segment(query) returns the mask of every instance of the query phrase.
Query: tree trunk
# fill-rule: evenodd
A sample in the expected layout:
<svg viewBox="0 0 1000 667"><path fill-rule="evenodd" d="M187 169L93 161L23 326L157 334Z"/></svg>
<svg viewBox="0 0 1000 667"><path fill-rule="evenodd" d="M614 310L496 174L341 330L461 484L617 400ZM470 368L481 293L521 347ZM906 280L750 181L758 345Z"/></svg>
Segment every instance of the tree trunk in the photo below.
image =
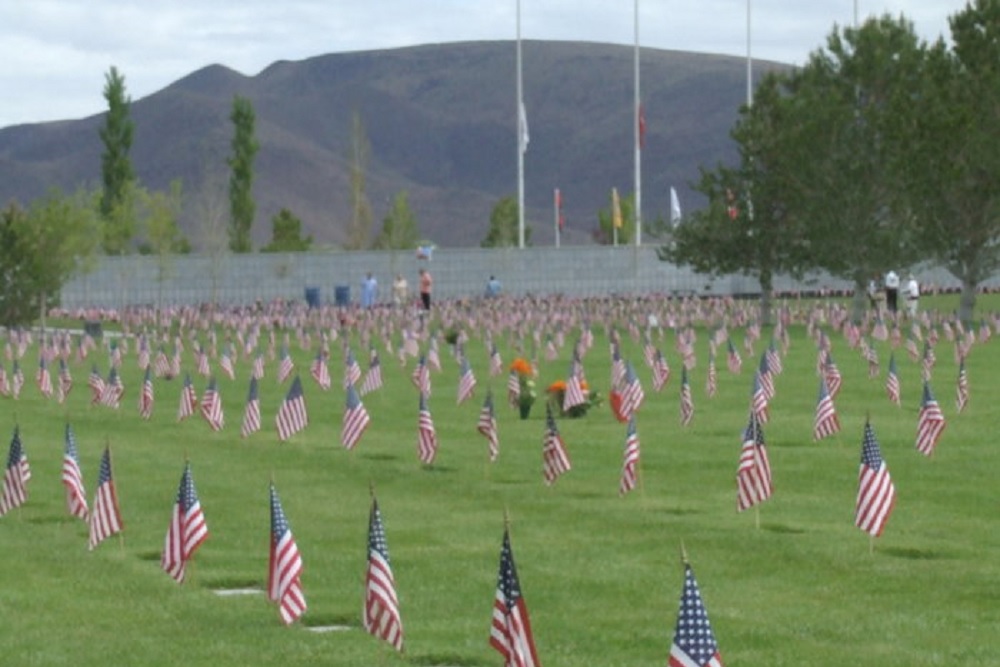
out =
<svg viewBox="0 0 1000 667"><path fill-rule="evenodd" d="M851 318L853 323L857 324L863 321L868 304L866 277L864 272L854 276L854 292L852 302L852 311Z"/></svg>
<svg viewBox="0 0 1000 667"><path fill-rule="evenodd" d="M976 292L978 283L972 281L968 279L963 279L962 284L959 311L958 315L961 322L967 325L971 325L976 299Z"/></svg>
<svg viewBox="0 0 1000 667"><path fill-rule="evenodd" d="M768 270L762 270L758 278L761 287L760 308L761 326L766 327L772 325L773 315L772 301L773 293L773 274Z"/></svg>

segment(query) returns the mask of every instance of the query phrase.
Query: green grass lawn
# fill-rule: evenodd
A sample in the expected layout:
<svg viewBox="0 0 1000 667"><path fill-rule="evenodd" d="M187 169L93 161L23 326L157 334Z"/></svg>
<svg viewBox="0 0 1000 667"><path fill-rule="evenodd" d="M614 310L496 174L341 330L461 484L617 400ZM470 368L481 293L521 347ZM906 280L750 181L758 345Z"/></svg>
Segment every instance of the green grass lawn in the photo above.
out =
<svg viewBox="0 0 1000 667"><path fill-rule="evenodd" d="M541 663L569 667L664 665L671 644L683 577L681 545L692 562L725 665L921 665L996 664L1000 657L1000 505L997 492L1000 343L976 344L967 361L972 397L968 410L958 415L954 403L957 369L950 343L941 337L931 383L949 424L930 459L914 450L921 372L902 347L895 350L902 386L902 407L891 404L883 391L890 346L878 343L883 373L870 381L866 363L839 333L828 332L845 383L836 403L843 430L837 436L814 443L812 425L818 387L815 346L800 323L791 328L791 344L765 429L776 493L759 510L737 513L735 479L753 373L771 332L766 329L752 356L742 350L743 329L731 329L745 360L742 375L730 375L720 354L718 395L704 394L709 332L698 329L697 366L690 374L696 409L691 426L679 425L680 360L670 330L657 342L674 372L663 392L655 394L639 342L623 334L623 356L635 364L647 395L637 420L642 449L641 486L626 497L617 496L625 432L606 404L580 419L557 420L574 468L549 488L542 481L543 402L524 421L505 403L505 375L489 378L486 347L475 332L466 349L479 383L474 400L456 406L458 367L442 344L443 373L434 373L430 402L441 448L433 467L420 466L416 454L417 394L405 369L380 346L386 387L364 398L373 423L353 453L338 444L344 399L340 344L331 344L333 389L323 393L307 373L313 350L292 350L305 388L311 425L285 443L276 441L274 414L288 386L276 383L276 362L270 361L260 390L264 429L245 441L238 437L250 367L241 357L235 381L219 376L227 426L217 434L199 417L176 423L180 380L157 380L154 416L143 422L135 408L141 380L132 344L122 368L126 393L121 410L90 406L86 378L93 360L107 373L106 351L71 365L76 385L64 406L41 397L33 381L38 351L32 346L22 361L27 380L20 400L0 399L0 434L19 426L33 474L27 504L0 519L3 550L1 661L11 665L500 665L488 639L505 512ZM66 421L74 427L88 495L92 498L101 452L110 443L125 531L88 552L86 525L66 513L60 470ZM273 479L305 563L302 584L310 608L300 623L286 628L264 594L220 598L213 589L266 585L269 533L268 483ZM405 630L404 655L360 629L371 485L382 510ZM189 460L211 534L188 567L188 582L179 586L160 569L159 558L185 458ZM875 546L853 523L861 438L869 415L898 492L895 511ZM501 453L493 465L475 425L487 385L496 395ZM595 344L583 360L590 383L606 396L610 371L607 339L595 326ZM570 352L570 335L557 361L540 361L539 387L565 376ZM926 298L923 305L949 312L958 305L957 296ZM183 362L201 395L207 380L195 375L189 344ZM313 633L307 626L348 625L344 631ZM506 367L514 356L506 336L500 350ZM363 366L367 356L356 339L351 343Z"/></svg>

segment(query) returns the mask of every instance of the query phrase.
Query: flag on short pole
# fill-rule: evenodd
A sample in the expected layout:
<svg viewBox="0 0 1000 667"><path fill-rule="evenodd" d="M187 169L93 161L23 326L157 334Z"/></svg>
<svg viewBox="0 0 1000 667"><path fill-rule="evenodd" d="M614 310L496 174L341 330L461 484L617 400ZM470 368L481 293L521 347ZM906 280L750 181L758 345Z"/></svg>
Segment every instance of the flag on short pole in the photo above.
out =
<svg viewBox="0 0 1000 667"><path fill-rule="evenodd" d="M495 415L493 397L492 391L488 390L480 413L477 428L478 432L487 438L489 459L492 462L497 459L499 452L499 446L497 426Z"/></svg>
<svg viewBox="0 0 1000 667"><path fill-rule="evenodd" d="M411 375L411 381L421 394L430 396L431 390L430 372L427 363L426 357L421 355Z"/></svg>
<svg viewBox="0 0 1000 667"><path fill-rule="evenodd" d="M418 418L418 457L421 462L425 464L431 464L436 456L438 445L435 429L431 414L427 406L425 394L421 393L420 396Z"/></svg>
<svg viewBox="0 0 1000 667"><path fill-rule="evenodd" d="M20 367L18 360L14 358L12 366L11 381L10 383L12 396L16 401L19 397L24 384L24 374Z"/></svg>
<svg viewBox="0 0 1000 667"><path fill-rule="evenodd" d="M460 372L457 396L457 405L473 397L475 387L477 382L467 358L463 355L460 364Z"/></svg>
<svg viewBox="0 0 1000 667"><path fill-rule="evenodd" d="M767 423L769 417L768 406L768 399L761 380L761 375L759 371L755 373L752 387L751 402L752 409L757 420L761 423Z"/></svg>
<svg viewBox="0 0 1000 667"><path fill-rule="evenodd" d="M710 352L706 380L706 393L709 398L714 397L717 391L717 372L715 362L715 357L714 352Z"/></svg>
<svg viewBox="0 0 1000 667"><path fill-rule="evenodd" d="M118 500L112 472L110 447L106 446L101 460L97 488L92 506L89 522L89 549L92 550L107 538L122 531L124 527L120 513Z"/></svg>
<svg viewBox="0 0 1000 667"><path fill-rule="evenodd" d="M671 372L667 360L658 348L655 352L652 365L653 381L653 387L655 392L660 392L669 380Z"/></svg>
<svg viewBox="0 0 1000 667"><path fill-rule="evenodd" d="M937 445L946 424L944 416L930 388L929 382L925 382L923 392L921 405L918 420L916 439L916 450L928 457L932 455Z"/></svg>
<svg viewBox="0 0 1000 667"><path fill-rule="evenodd" d="M689 425L693 418L694 410L693 395L688 380L687 367L682 365L682 374L680 390L680 410L681 424L685 426Z"/></svg>
<svg viewBox="0 0 1000 667"><path fill-rule="evenodd" d="M282 344L280 354L279 367L277 377L278 383L281 384L285 382L291 375L294 370L294 363L291 358L286 345Z"/></svg>
<svg viewBox="0 0 1000 667"><path fill-rule="evenodd" d="M147 365L145 369L144 378L139 397L138 411L141 417L147 420L151 418L154 405L154 389L152 379L152 365Z"/></svg>
<svg viewBox="0 0 1000 667"><path fill-rule="evenodd" d="M276 425L279 441L284 441L305 428L308 424L308 415L300 377L296 375L290 386L285 398L277 411L276 420Z"/></svg>
<svg viewBox="0 0 1000 667"><path fill-rule="evenodd" d="M734 374L738 374L741 372L742 364L742 359L737 349L730 338L727 338L727 365L730 372Z"/></svg>
<svg viewBox="0 0 1000 667"><path fill-rule="evenodd" d="M345 411L342 418L341 443L345 449L351 450L357 445L370 422L370 417L358 394L353 385L348 385L345 403Z"/></svg>
<svg viewBox="0 0 1000 667"><path fill-rule="evenodd" d="M193 415L197 409L199 404L197 395L193 385L189 374L185 374L185 378L182 387L178 412L177 421L181 421Z"/></svg>
<svg viewBox="0 0 1000 667"><path fill-rule="evenodd" d="M743 443L737 473L737 511L743 511L768 499L773 493L771 470L765 444L763 429L755 411L751 410L749 422L744 434Z"/></svg>
<svg viewBox="0 0 1000 667"><path fill-rule="evenodd" d="M677 622L668 660L668 667L723 667L718 645L709 620L692 567L685 561L685 574L684 587L681 595Z"/></svg>
<svg viewBox="0 0 1000 667"><path fill-rule="evenodd" d="M823 367L823 373L825 377L829 394L831 399L835 399L840 390L842 382L842 377L838 367L834 361L831 353L827 350L825 353L825 363Z"/></svg>
<svg viewBox="0 0 1000 667"><path fill-rule="evenodd" d="M895 489L887 467L881 455L879 446L870 422L866 421L863 440L859 476L859 487L857 497L855 515L855 526L875 537L880 536L893 509L895 501Z"/></svg>
<svg viewBox="0 0 1000 667"><path fill-rule="evenodd" d="M116 409L120 408L120 400L124 393L124 387L116 367L112 366L110 369L108 379L103 383L102 392L99 401L100 404Z"/></svg>
<svg viewBox="0 0 1000 667"><path fill-rule="evenodd" d="M271 483L270 490L271 534L269 555L268 586L269 599L278 604L281 619L287 625L292 623L305 613L307 606L300 582L303 565L301 557L275 487Z"/></svg>
<svg viewBox="0 0 1000 667"><path fill-rule="evenodd" d="M837 415L833 401L829 393L825 377L820 377L820 384L819 393L814 416L814 428L813 430L814 440L819 440L839 432L840 428L839 419Z"/></svg>
<svg viewBox="0 0 1000 667"><path fill-rule="evenodd" d="M383 384L380 361L377 352L373 349L371 352L370 362L358 394L363 396L371 392L382 388Z"/></svg>
<svg viewBox="0 0 1000 667"><path fill-rule="evenodd" d="M625 377L624 375L621 396L621 404L619 412L624 420L631 419L636 412L641 406L645 397L643 389L632 364L628 360L625 364Z"/></svg>
<svg viewBox="0 0 1000 667"><path fill-rule="evenodd" d="M66 490L67 508L70 515L87 521L88 515L88 505L79 460L74 433L71 425L67 424L65 428L65 448L62 469L62 482Z"/></svg>
<svg viewBox="0 0 1000 667"><path fill-rule="evenodd" d="M890 357L885 388L890 401L901 406L901 388L894 353L890 353Z"/></svg>
<svg viewBox="0 0 1000 667"><path fill-rule="evenodd" d="M10 445L7 463L4 473L2 491L0 495L0 516L4 516L11 510L24 504L27 499L27 488L26 483L31 476L25 477L26 459L19 433L19 429L16 425Z"/></svg>
<svg viewBox="0 0 1000 667"><path fill-rule="evenodd" d="M190 464L186 463L180 482L178 491L166 537L163 551L161 555L161 566L164 571L179 583L184 582L187 564L198 548L208 536L209 532L191 474Z"/></svg>
<svg viewBox="0 0 1000 667"><path fill-rule="evenodd" d="M359 364L351 349L347 346L346 350L344 364L344 372L343 385L345 389L350 385L357 385L361 380L362 372Z"/></svg>
<svg viewBox="0 0 1000 667"><path fill-rule="evenodd" d="M498 582L494 602L489 644L502 655L507 667L539 667L528 611L522 593L510 543L509 532L505 527L500 558Z"/></svg>
<svg viewBox="0 0 1000 667"><path fill-rule="evenodd" d="M638 470L638 466L640 458L640 444L636 429L635 419L634 416L629 419L623 453L623 462L619 488L619 494L624 495L636 487L637 482Z"/></svg>
<svg viewBox="0 0 1000 667"><path fill-rule="evenodd" d="M321 348L317 352L310 367L310 375L317 383L321 389L325 391L330 389L332 382L330 375L325 353Z"/></svg>
<svg viewBox="0 0 1000 667"><path fill-rule="evenodd" d="M564 442L559 432L553 416L551 405L547 403L546 430L543 442L543 474L546 485L551 485L563 474L572 468Z"/></svg>
<svg viewBox="0 0 1000 667"><path fill-rule="evenodd" d="M202 397L200 409L203 417L214 431L220 431L224 426L224 416L221 396L218 390L215 378L216 377L212 376Z"/></svg>
<svg viewBox="0 0 1000 667"><path fill-rule="evenodd" d="M54 390L51 375L44 353L40 356L39 363L39 367L36 376L37 385L41 394L46 398L50 398Z"/></svg>
<svg viewBox="0 0 1000 667"><path fill-rule="evenodd" d="M403 650L403 631L398 598L393 577L385 532L377 500L373 496L370 514L368 538L368 557L366 575L366 590L363 614L365 631L386 641L398 651Z"/></svg>
<svg viewBox="0 0 1000 667"><path fill-rule="evenodd" d="M957 383L956 394L956 406L959 413L963 412L968 405L969 397L969 383L965 363L964 355L960 360Z"/></svg>
<svg viewBox="0 0 1000 667"><path fill-rule="evenodd" d="M247 399L241 425L241 437L246 438L261 429L261 418L260 405L258 391L258 381L256 377L251 376Z"/></svg>

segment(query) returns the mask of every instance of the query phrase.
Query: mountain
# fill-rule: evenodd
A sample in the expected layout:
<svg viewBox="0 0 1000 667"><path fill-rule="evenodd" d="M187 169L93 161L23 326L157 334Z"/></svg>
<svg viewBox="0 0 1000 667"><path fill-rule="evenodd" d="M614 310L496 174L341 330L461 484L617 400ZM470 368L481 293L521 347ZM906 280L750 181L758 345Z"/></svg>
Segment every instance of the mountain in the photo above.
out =
<svg viewBox="0 0 1000 667"><path fill-rule="evenodd" d="M258 142L254 189L258 210L252 233L257 248L270 238L272 217L284 206L303 220L304 231L322 245L341 243L350 213L349 149L353 114L359 113L371 148L365 188L373 211L373 234L377 232L395 194L406 189L422 236L442 246L475 246L484 238L492 208L499 198L517 193L516 66L514 41L437 44L388 50L331 54L294 62L278 61L251 77L219 65L207 66L132 104L130 111L136 127L131 155L137 178L150 189L166 189L172 179L182 179L185 195L184 229L197 248L205 235L203 220L208 207L228 211L228 166L232 126L229 116L234 95L246 96L254 106ZM537 244L552 242L553 188L561 188L566 219L565 244L589 243L599 209L607 207L612 186L625 195L634 190L633 105L633 47L610 44L522 40L523 96L531 139L524 160L526 218ZM641 85L646 130L642 166L643 219L669 216L669 186L677 189L686 212L702 203L688 186L698 178L698 167L733 161L736 149L728 135L746 95L746 62L742 58L650 49L641 49ZM54 185L66 191L99 184L103 113L82 119L0 128L0 201L16 200L25 205ZM754 62L754 75L788 66L767 62Z"/></svg>

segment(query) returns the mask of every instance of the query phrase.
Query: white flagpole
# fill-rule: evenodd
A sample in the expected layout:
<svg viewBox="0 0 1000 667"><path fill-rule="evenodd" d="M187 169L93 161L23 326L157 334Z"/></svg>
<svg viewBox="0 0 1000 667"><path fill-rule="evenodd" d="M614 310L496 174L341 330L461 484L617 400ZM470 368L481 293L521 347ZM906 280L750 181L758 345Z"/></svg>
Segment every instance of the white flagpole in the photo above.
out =
<svg viewBox="0 0 1000 667"><path fill-rule="evenodd" d="M554 198L553 202L554 206L554 220L555 242L555 247L560 248L560 213L559 209L560 201L560 193L559 188L554 188Z"/></svg>
<svg viewBox="0 0 1000 667"><path fill-rule="evenodd" d="M641 138L640 115L641 106L640 85L640 78L639 13L639 0L634 1L634 111L633 115L634 119L635 200L634 205L635 227L635 246L641 246L642 224L641 173L641 149L640 144Z"/></svg>
<svg viewBox="0 0 1000 667"><path fill-rule="evenodd" d="M747 34L746 38L747 50L747 103L748 109L752 104L753 100L752 81L752 68L751 45L751 0L747 0Z"/></svg>
<svg viewBox="0 0 1000 667"><path fill-rule="evenodd" d="M526 147L524 143L524 129L523 125L526 121L523 104L522 72L521 33L521 7L520 0L516 2L516 85L517 103L515 112L517 117L518 173L518 247L523 249L525 244L524 191L524 154Z"/></svg>

